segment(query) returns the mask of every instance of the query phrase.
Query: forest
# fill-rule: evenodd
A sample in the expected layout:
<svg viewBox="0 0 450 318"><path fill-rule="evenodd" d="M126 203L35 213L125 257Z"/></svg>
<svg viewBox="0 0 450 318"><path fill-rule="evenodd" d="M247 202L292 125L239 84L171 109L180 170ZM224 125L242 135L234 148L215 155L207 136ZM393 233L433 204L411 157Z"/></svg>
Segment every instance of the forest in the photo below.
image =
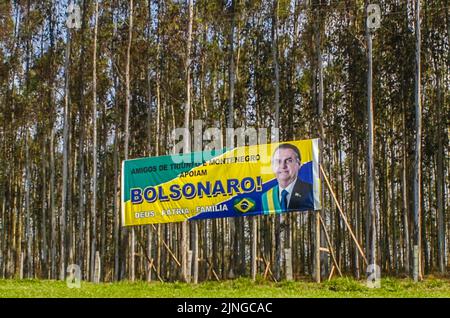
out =
<svg viewBox="0 0 450 318"><path fill-rule="evenodd" d="M450 3L446 0L75 0L71 5L68 0L1 0L0 13L0 278L65 279L70 264L79 266L83 280L108 282L122 280L195 282L260 276L268 280L325 280L332 275L346 275L365 280L368 264L380 265L381 275L420 279L426 275L446 275L450 268L450 46ZM288 213L284 215L217 219L128 227L121 227L120 180L122 160L170 154L175 142L170 134L177 126L191 128L195 120L224 131L228 127L279 128L281 140L322 139L322 211ZM378 29L368 28L368 4L379 4L381 17Z"/></svg>

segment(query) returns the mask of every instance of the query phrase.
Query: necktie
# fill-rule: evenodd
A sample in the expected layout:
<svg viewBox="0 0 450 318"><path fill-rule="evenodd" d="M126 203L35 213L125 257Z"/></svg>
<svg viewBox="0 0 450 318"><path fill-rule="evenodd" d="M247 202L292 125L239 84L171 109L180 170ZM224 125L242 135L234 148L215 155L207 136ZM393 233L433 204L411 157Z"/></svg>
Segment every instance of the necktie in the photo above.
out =
<svg viewBox="0 0 450 318"><path fill-rule="evenodd" d="M282 194L281 199L281 209L282 211L286 211L287 209L287 196L289 193L288 191L284 189L283 191L282 189L281 196Z"/></svg>

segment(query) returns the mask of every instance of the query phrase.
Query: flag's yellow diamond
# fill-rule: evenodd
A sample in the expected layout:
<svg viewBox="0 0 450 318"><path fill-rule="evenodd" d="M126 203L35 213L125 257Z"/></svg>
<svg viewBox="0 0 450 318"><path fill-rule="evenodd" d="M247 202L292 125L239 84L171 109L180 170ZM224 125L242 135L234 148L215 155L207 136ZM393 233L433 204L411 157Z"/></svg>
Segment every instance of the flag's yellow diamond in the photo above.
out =
<svg viewBox="0 0 450 318"><path fill-rule="evenodd" d="M244 213L248 212L254 208L255 207L255 203L252 199L248 198L244 198L240 199L236 199L234 202L234 209L242 213Z"/></svg>

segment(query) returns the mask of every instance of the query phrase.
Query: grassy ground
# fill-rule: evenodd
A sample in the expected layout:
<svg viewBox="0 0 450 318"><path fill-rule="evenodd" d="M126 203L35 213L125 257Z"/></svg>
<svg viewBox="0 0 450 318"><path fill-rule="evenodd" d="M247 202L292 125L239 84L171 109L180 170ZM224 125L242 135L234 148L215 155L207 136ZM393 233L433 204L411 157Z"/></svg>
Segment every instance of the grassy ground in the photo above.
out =
<svg viewBox="0 0 450 318"><path fill-rule="evenodd" d="M82 281L81 288L68 288L65 282L44 280L0 280L0 297L43 297L47 298L58 297L128 297L132 298L149 297L182 298L186 297L227 298L251 297L258 298L283 297L293 297L297 298L306 297L450 297L450 280L446 279L428 278L421 282L415 283L409 279L387 278L382 279L381 288L377 289L371 289L367 288L364 281L356 281L350 278L339 278L320 284L305 281L273 283L262 281L253 282L248 279L240 279L222 282L206 282L195 285L191 285L183 283L164 283L154 282L149 284L144 282L137 282L133 283L127 282L94 284Z"/></svg>

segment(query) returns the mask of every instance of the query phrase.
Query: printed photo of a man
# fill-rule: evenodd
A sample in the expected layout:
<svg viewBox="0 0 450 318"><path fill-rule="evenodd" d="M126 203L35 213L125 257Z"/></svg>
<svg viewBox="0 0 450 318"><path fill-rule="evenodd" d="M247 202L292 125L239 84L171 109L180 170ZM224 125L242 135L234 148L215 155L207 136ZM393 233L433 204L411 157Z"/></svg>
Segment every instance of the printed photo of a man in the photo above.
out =
<svg viewBox="0 0 450 318"><path fill-rule="evenodd" d="M302 166L300 150L295 145L288 143L283 143L277 147L273 153L271 160L272 169L276 177L277 181L276 185L262 194L262 202L263 208L266 214L276 212L278 213L288 211L305 210L309 208L313 205L313 185L309 183L302 181L299 176L299 172Z"/></svg>

